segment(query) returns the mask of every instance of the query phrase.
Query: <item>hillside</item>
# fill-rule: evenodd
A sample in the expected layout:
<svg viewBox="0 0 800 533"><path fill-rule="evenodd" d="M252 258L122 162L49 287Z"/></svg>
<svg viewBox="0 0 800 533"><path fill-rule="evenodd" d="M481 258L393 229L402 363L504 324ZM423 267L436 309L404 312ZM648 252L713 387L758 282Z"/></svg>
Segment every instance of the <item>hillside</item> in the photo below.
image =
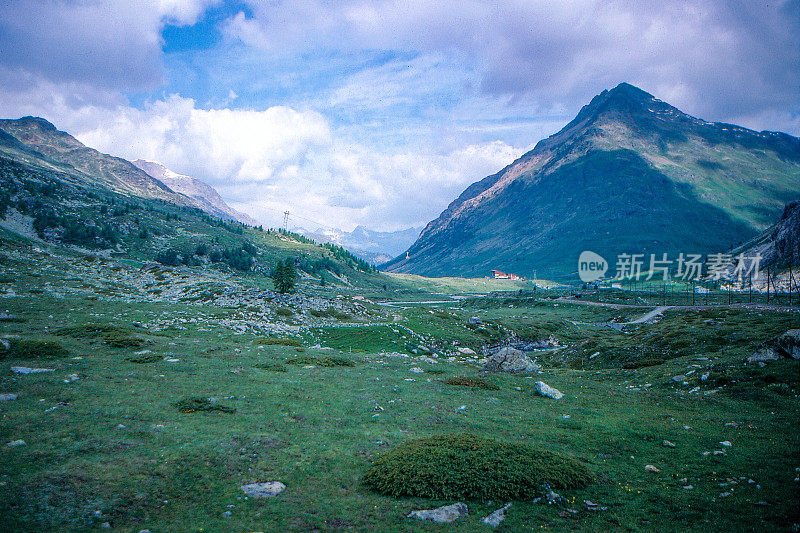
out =
<svg viewBox="0 0 800 533"><path fill-rule="evenodd" d="M766 266L775 267L779 269L800 266L800 202L792 202L786 206L779 221L755 238L731 252L735 255L742 253L746 256L752 257L758 254L762 257L762 265Z"/></svg>
<svg viewBox="0 0 800 533"><path fill-rule="evenodd" d="M800 196L800 139L776 132L757 132L729 124L711 123L688 115L636 87L624 83L593 98L569 124L501 171L470 186L436 219L429 223L409 250L384 266L387 271L432 275L487 275L492 268L540 278L573 279L578 256L584 250L594 250L613 264L619 253L708 253L725 250L754 237L777 219L784 204Z"/></svg>
<svg viewBox="0 0 800 533"><path fill-rule="evenodd" d="M259 225L253 218L246 214L238 211L229 206L214 188L199 179L177 173L156 162L138 159L131 162L137 167L166 185L173 191L180 193L194 200L197 206L207 213L225 220L237 221L254 226Z"/></svg>

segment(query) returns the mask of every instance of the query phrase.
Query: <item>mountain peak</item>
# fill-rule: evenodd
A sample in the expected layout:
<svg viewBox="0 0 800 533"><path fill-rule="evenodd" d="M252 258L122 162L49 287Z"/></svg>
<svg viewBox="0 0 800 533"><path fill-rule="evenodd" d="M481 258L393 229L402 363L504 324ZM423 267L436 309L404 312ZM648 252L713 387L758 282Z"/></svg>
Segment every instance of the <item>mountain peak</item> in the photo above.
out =
<svg viewBox="0 0 800 533"><path fill-rule="evenodd" d="M54 124L43 118L34 116L25 116L15 121L21 124L19 125L33 126L37 127L42 130L49 131L58 131Z"/></svg>

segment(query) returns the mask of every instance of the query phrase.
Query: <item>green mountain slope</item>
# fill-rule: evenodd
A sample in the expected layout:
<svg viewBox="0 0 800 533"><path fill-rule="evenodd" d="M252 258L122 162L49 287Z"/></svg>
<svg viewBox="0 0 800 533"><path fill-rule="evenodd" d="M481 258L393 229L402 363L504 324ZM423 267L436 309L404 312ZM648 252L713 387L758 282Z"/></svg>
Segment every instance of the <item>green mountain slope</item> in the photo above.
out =
<svg viewBox="0 0 800 533"><path fill-rule="evenodd" d="M750 238L775 221L786 203L800 196L800 139L776 132L757 132L733 125L707 122L690 116L627 83L596 96L569 124L501 171L470 186L435 220L431 221L408 251L384 266L385 270L430 275L485 275L494 268L523 275L567 279L574 277L579 253L587 248L601 254L613 264L618 253L706 253L722 251Z"/></svg>

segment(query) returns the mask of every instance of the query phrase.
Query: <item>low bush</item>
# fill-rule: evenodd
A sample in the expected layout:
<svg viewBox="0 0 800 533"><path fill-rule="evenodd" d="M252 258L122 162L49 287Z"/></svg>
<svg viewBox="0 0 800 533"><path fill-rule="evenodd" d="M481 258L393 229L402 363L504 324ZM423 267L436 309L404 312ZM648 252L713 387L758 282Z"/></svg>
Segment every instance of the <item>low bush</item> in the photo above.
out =
<svg viewBox="0 0 800 533"><path fill-rule="evenodd" d="M198 411L232 413L236 411L233 408L211 401L207 398L201 397L189 397L176 402L175 406L177 407L180 412L187 413L200 412Z"/></svg>
<svg viewBox="0 0 800 533"><path fill-rule="evenodd" d="M11 343L10 350L4 353L11 358L62 358L70 355L70 352L58 342L54 341L26 340L16 340Z"/></svg>
<svg viewBox="0 0 800 533"><path fill-rule="evenodd" d="M546 492L548 486L554 489L571 489L584 487L593 481L594 475L586 466L574 459L526 445L506 443L469 434L457 435L442 435L411 440L378 457L364 475L363 482L365 486L379 493L395 497L422 497L440 500L529 500Z"/></svg>
<svg viewBox="0 0 800 533"><path fill-rule="evenodd" d="M141 355L127 358L126 360L133 363L138 363L142 364L147 363L152 363L162 360L161 356L153 354L145 354Z"/></svg>
<svg viewBox="0 0 800 533"><path fill-rule="evenodd" d="M459 376L444 379L444 383L450 385L463 386L488 390L498 390L501 388L496 384L481 378L474 378Z"/></svg>

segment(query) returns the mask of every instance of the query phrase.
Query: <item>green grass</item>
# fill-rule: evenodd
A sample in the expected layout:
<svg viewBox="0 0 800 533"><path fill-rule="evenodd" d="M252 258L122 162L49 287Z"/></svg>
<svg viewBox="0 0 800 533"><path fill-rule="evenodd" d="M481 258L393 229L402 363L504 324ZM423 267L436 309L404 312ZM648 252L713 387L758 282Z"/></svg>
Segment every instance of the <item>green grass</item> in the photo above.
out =
<svg viewBox="0 0 800 533"><path fill-rule="evenodd" d="M562 489L583 488L593 481L594 477L590 469L575 459L524 444L510 444L470 434L433 436L409 441L378 457L364 475L363 483L374 491L393 496L414 496L445 500L461 499L482 501L491 500L528 500L546 493L549 488Z"/></svg>

